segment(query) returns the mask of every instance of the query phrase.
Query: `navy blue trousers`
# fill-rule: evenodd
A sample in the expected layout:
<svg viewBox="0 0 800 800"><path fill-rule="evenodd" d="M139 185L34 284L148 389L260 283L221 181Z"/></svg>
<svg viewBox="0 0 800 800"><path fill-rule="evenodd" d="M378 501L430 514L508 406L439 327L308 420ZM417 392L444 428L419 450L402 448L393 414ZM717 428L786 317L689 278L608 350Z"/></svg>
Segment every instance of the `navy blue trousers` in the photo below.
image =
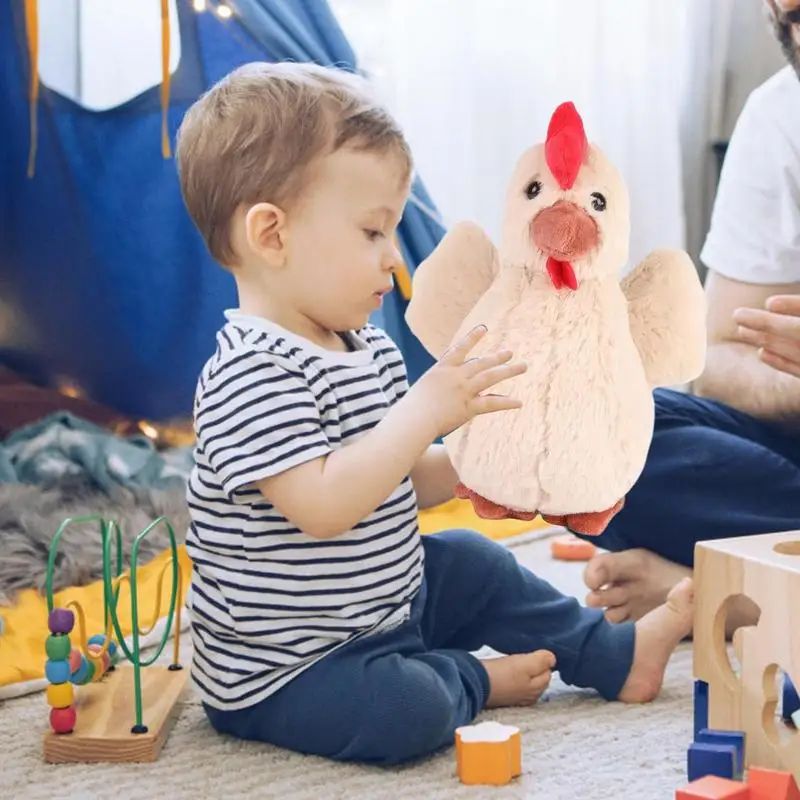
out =
<svg viewBox="0 0 800 800"><path fill-rule="evenodd" d="M421 757L453 743L456 727L470 723L484 707L490 691L486 669L470 652L486 645L508 655L546 649L554 653L561 678L568 684L597 690L606 699L616 698L628 675L633 657L635 630L631 622L613 626L604 619L601 610L587 609L519 565L511 551L473 532L456 530L423 537L426 561L424 585L412 605L410 618L394 630L360 638L331 653L261 703L243 710L226 711L204 708L216 731L331 759L389 765Z"/></svg>
<svg viewBox="0 0 800 800"><path fill-rule="evenodd" d="M637 483L627 495L624 506L600 537L584 537L609 550L618 551L634 548L645 548L682 565L693 566L695 544L699 541L800 529L800 437L794 438L770 425L718 402L668 390L656 390L655 395L656 410L654 435L645 467Z"/></svg>

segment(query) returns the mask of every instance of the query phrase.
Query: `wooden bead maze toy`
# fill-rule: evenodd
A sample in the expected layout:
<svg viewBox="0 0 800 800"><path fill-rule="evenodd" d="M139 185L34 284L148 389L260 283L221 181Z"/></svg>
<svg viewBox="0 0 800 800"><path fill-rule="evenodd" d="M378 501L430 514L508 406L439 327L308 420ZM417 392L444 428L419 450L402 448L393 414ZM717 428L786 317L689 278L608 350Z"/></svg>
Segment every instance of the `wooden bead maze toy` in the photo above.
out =
<svg viewBox="0 0 800 800"><path fill-rule="evenodd" d="M129 570L123 573L122 535L118 524L98 516L68 518L60 526L50 547L46 583L49 634L45 643L46 657L45 674L49 684L45 693L50 707L50 728L44 736L44 761L51 763L82 762L143 762L156 760L174 723L188 676L179 661L182 583L176 539L171 525L164 517L158 518L139 533L133 542ZM64 608L53 607L53 574L61 536L71 523L99 522L103 548L102 572L105 631L87 638L85 612L77 601L69 601ZM166 526L170 541L170 555L159 576L152 623L147 630L140 630L137 591L137 567L140 543L160 523ZM154 630L160 618L163 582L170 572L170 599L162 637L149 660L142 659L140 640ZM130 648L119 620L120 593L124 584L130 591ZM164 649L175 620L173 662L165 666L153 665ZM112 559L112 545L117 547Z"/></svg>
<svg viewBox="0 0 800 800"><path fill-rule="evenodd" d="M695 589L694 670L696 680L695 703L695 735L698 727L719 731L738 731L745 735L744 768L757 767L787 772L800 782L800 734L790 719L794 709L786 707L800 676L800 531L699 542L695 552ZM738 669L730 660L726 643L726 625L729 615L738 610L747 612L746 624L734 633L734 650L739 663ZM785 674L783 715L777 714L781 671Z"/></svg>

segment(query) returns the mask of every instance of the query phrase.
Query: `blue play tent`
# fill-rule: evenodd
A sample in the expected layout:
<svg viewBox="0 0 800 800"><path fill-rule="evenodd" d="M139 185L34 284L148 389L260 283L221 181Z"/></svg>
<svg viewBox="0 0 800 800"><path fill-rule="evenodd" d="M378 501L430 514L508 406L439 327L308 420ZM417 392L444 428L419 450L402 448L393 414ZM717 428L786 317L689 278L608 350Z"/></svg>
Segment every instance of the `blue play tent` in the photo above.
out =
<svg viewBox="0 0 800 800"><path fill-rule="evenodd" d="M29 0L0 0L0 232L0 362L41 385L74 384L95 400L134 417L160 421L189 415L197 374L212 347L223 310L235 302L233 279L213 263L182 205L174 160L162 154L161 87L156 86L111 111L90 111L40 84L36 103L35 172L27 174L31 138L30 103L31 74L25 12L36 6ZM167 126L171 140L187 107L211 84L238 65L251 61L290 59L356 68L354 55L325 0L237 0L228 19L214 13L197 13L188 0L177 0L182 58L170 81ZM443 232L439 224L415 204L409 204L399 231L401 248L410 271L433 249ZM432 363L403 322L405 302L397 290L374 322L384 325L404 351L413 380ZM434 205L418 181L413 193L428 210Z"/></svg>

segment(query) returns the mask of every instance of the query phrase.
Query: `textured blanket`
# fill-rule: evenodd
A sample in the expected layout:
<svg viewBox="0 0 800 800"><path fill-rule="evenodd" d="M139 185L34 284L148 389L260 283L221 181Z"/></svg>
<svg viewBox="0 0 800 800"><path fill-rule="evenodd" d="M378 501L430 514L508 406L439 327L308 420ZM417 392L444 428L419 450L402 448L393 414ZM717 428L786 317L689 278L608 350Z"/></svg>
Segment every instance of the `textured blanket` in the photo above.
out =
<svg viewBox="0 0 800 800"><path fill-rule="evenodd" d="M116 519L122 530L125 567L129 566L131 546L136 535L156 518L163 515L169 519L179 543L184 540L188 519L184 483L177 483L168 489L132 488L118 487L110 491L103 491L87 476L64 478L50 488L45 485L0 484L0 605L12 605L19 590L30 588L44 590L50 545L54 535L65 518L99 514ZM54 570L54 591L92 583L102 577L102 545L97 522L72 524L62 535ZM166 528L159 525L144 538L139 550L139 565L144 564L169 546Z"/></svg>

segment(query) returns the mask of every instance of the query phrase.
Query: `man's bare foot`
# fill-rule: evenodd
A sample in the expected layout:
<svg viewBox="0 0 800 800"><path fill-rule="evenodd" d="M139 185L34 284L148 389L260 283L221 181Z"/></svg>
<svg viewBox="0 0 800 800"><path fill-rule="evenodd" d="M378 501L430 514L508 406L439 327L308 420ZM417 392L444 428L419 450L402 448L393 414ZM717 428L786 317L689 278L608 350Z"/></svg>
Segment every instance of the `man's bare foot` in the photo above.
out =
<svg viewBox="0 0 800 800"><path fill-rule="evenodd" d="M487 703L487 708L511 706L530 705L535 703L549 685L556 660L552 651L540 650L527 654L520 654L488 659L482 662L489 676L490 694Z"/></svg>
<svg viewBox="0 0 800 800"><path fill-rule="evenodd" d="M628 703L640 703L649 702L657 696L661 688L666 667L670 657L682 639L689 634L693 626L694 610L693 581L689 578L684 578L669 592L666 602L649 612L636 623L636 636L633 663L627 680L618 697L620 701Z"/></svg>
<svg viewBox="0 0 800 800"><path fill-rule="evenodd" d="M669 561L646 549L633 549L616 553L602 553L593 557L584 571L584 581L590 591L585 600L587 606L606 609L605 615L609 621L617 623L629 620L638 620L650 611L664 603L671 589L692 572L689 568Z"/></svg>

